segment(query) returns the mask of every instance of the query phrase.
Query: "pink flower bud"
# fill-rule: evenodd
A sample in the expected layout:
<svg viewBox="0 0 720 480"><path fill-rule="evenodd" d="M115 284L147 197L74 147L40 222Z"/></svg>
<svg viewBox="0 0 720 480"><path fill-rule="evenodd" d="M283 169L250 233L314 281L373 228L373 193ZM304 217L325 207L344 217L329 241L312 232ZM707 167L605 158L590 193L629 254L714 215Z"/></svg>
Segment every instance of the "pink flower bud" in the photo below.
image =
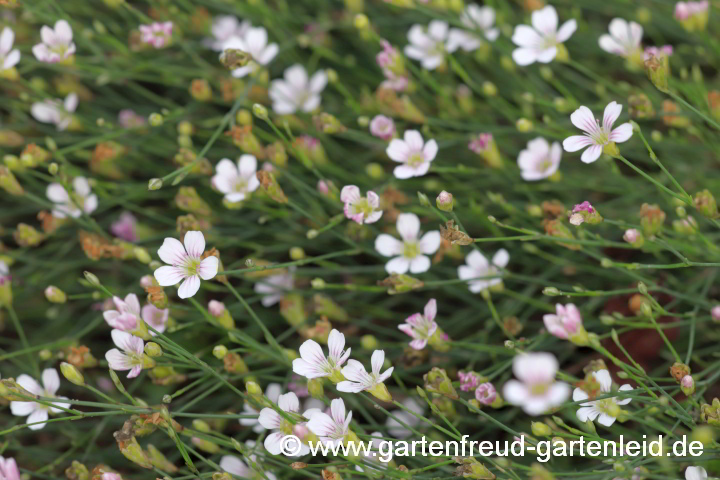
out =
<svg viewBox="0 0 720 480"><path fill-rule="evenodd" d="M329 192L329 188L327 183L323 180L319 180L317 183L316 187L317 191L326 196Z"/></svg>
<svg viewBox="0 0 720 480"><path fill-rule="evenodd" d="M677 20L685 20L689 18L690 14L690 9L689 5L685 2L678 2L675 7L674 15Z"/></svg>
<svg viewBox="0 0 720 480"><path fill-rule="evenodd" d="M458 377L461 383L460 387L462 391L470 391L476 388L479 384L478 375L474 372L468 372L458 371Z"/></svg>
<svg viewBox="0 0 720 480"><path fill-rule="evenodd" d="M215 317L220 317L224 313L226 308L223 303L215 300L211 300L208 305L208 309L211 315Z"/></svg>
<svg viewBox="0 0 720 480"><path fill-rule="evenodd" d="M396 129L393 120L383 115L376 115L370 123L370 133L374 136L380 138L384 140L389 140L394 136Z"/></svg>
<svg viewBox="0 0 720 480"><path fill-rule="evenodd" d="M154 285L154 277L151 275L146 275L140 278L140 286L144 288L146 288L150 287Z"/></svg>
<svg viewBox="0 0 720 480"><path fill-rule="evenodd" d="M694 383L694 381L691 375L687 375L682 378L681 382L681 386L685 388L691 388Z"/></svg>
<svg viewBox="0 0 720 480"><path fill-rule="evenodd" d="M711 310L711 315L714 322L720 322L720 305L715 305Z"/></svg>
<svg viewBox="0 0 720 480"><path fill-rule="evenodd" d="M495 388L492 383L487 382L478 386L475 392L475 397L477 401L484 405L491 405L495 401L497 397L497 393Z"/></svg>
<svg viewBox="0 0 720 480"><path fill-rule="evenodd" d="M624 234L623 238L626 242L631 244L636 242L639 238L640 236L640 232L636 229L628 229Z"/></svg>
<svg viewBox="0 0 720 480"><path fill-rule="evenodd" d="M293 427L293 434L302 440L303 439L309 434L309 430L308 427L304 424L298 424Z"/></svg>
<svg viewBox="0 0 720 480"><path fill-rule="evenodd" d="M479 154L486 150L490 145L493 140L492 134L488 133L481 133L469 143L468 148L475 153Z"/></svg>

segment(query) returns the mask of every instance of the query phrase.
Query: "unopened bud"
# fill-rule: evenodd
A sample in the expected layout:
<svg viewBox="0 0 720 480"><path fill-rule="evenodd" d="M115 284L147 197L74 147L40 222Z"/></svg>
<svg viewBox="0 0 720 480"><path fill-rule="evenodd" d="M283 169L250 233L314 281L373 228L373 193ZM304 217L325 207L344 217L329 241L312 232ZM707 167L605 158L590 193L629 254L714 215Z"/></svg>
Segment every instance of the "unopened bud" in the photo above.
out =
<svg viewBox="0 0 720 480"><path fill-rule="evenodd" d="M376 337L372 335L368 334L362 336L360 340L361 342L361 347L366 350L375 350L379 347L379 343Z"/></svg>
<svg viewBox="0 0 720 480"><path fill-rule="evenodd" d="M516 121L516 127L519 132L524 133L532 131L533 127L533 125L531 121L525 118L521 118Z"/></svg>
<svg viewBox="0 0 720 480"><path fill-rule="evenodd" d="M88 271L83 271L85 279L92 285L95 286L100 286L101 284L97 276L92 273Z"/></svg>
<svg viewBox="0 0 720 480"><path fill-rule="evenodd" d="M312 398L318 399L322 399L324 396L324 381L322 377L318 377L320 378L315 378L308 380L307 385L308 391Z"/></svg>
<svg viewBox="0 0 720 480"><path fill-rule="evenodd" d="M151 113L148 118L148 122L151 126L156 127L162 126L164 122L164 118L161 114L157 113Z"/></svg>
<svg viewBox="0 0 720 480"><path fill-rule="evenodd" d="M152 191L157 190L159 190L163 185L163 181L159 178L153 178L149 180L148 185L148 190Z"/></svg>
<svg viewBox="0 0 720 480"><path fill-rule="evenodd" d="M268 111L266 107L258 103L254 103L252 107L253 114L257 117L262 120L267 120L268 118Z"/></svg>
<svg viewBox="0 0 720 480"><path fill-rule="evenodd" d="M63 361L60 365L61 372L66 379L72 383L76 385L81 386L85 385L84 377L80 371L75 366L71 364Z"/></svg>
<svg viewBox="0 0 720 480"><path fill-rule="evenodd" d="M453 211L454 199L452 194L448 192L443 190L436 198L436 205L439 210L449 212Z"/></svg>
<svg viewBox="0 0 720 480"><path fill-rule="evenodd" d="M47 300L52 303L56 303L61 304L65 303L67 301L67 297L65 293L57 287L51 285L46 288L44 292Z"/></svg>
<svg viewBox="0 0 720 480"><path fill-rule="evenodd" d="M686 396L692 395L695 391L695 381L691 375L687 375L682 378L680 383L681 389Z"/></svg>
<svg viewBox="0 0 720 480"><path fill-rule="evenodd" d="M144 351L149 357L159 357L163 355L163 353L162 349L159 344L158 344L154 342L149 342L145 344Z"/></svg>
<svg viewBox="0 0 720 480"><path fill-rule="evenodd" d="M227 347L223 345L216 345L213 349L212 354L218 359L222 359L227 355L228 351Z"/></svg>
<svg viewBox="0 0 720 480"><path fill-rule="evenodd" d="M356 29L361 30L363 30L369 27L370 23L369 19L368 18L365 14L360 13L355 15L353 23Z"/></svg>
<svg viewBox="0 0 720 480"><path fill-rule="evenodd" d="M257 383L252 381L248 381L245 385L246 386L246 390L248 394L254 397L262 397L263 393L262 389Z"/></svg>
<svg viewBox="0 0 720 480"><path fill-rule="evenodd" d="M531 422L531 430L534 435L540 437L550 436L552 434L552 430L547 424L540 422Z"/></svg>

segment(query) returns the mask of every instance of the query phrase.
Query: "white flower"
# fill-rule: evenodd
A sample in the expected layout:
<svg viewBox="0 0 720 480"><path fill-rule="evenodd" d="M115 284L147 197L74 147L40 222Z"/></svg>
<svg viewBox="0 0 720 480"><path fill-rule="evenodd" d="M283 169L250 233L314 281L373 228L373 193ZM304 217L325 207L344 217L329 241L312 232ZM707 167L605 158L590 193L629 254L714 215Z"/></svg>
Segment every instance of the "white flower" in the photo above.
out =
<svg viewBox="0 0 720 480"><path fill-rule="evenodd" d="M294 288L294 277L293 273L294 269L291 267L286 273L274 275L267 277L260 278L253 288L255 292L263 296L261 302L264 307L269 307L281 301L288 292Z"/></svg>
<svg viewBox="0 0 720 480"><path fill-rule="evenodd" d="M11 411L14 416L27 417L26 423L29 424L28 428L32 430L38 430L44 428L45 424L49 417L49 413L58 413L70 407L68 403L58 402L51 402L56 407L50 407L46 405L30 401L12 401L10 405ZM57 370L50 368L42 371L42 386L34 379L28 375L22 373L16 380L17 384L34 395L53 398L64 399L68 399L64 397L55 396L60 386L60 379Z"/></svg>
<svg viewBox="0 0 720 480"><path fill-rule="evenodd" d="M279 115L292 114L299 110L306 113L311 112L319 107L321 102L321 94L327 83L327 76L324 71L318 71L308 80L307 72L302 65L295 64L284 71L284 80L277 79L270 82L269 95L273 103L273 110Z"/></svg>
<svg viewBox="0 0 720 480"><path fill-rule="evenodd" d="M558 369L558 363L555 357L549 353L528 353L517 355L513 360L513 374L521 381L511 380L504 385L503 394L506 401L513 405L521 406L526 413L534 416L542 414L550 409L563 403L568 397L570 393L570 386L563 382L555 382L555 375Z"/></svg>
<svg viewBox="0 0 720 480"><path fill-rule="evenodd" d="M412 273L422 273L428 270L431 264L430 258L426 256L436 252L441 245L441 237L439 231L429 231L420 238L420 222L417 215L410 213L398 215L396 226L397 231L403 241L401 241L387 234L379 234L375 241L375 249L382 255L388 257L395 257L385 264L385 268L388 273L405 274L408 270Z"/></svg>
<svg viewBox="0 0 720 480"><path fill-rule="evenodd" d="M243 37L247 30L251 27L251 23L247 20L240 22L237 17L229 15L223 15L213 18L211 29L212 38L206 39L203 43L213 50L218 51L224 51L225 42L234 37Z"/></svg>
<svg viewBox="0 0 720 480"><path fill-rule="evenodd" d="M597 160L603 152L603 148L611 143L622 143L631 138L633 128L630 123L625 123L614 129L611 127L619 117L623 106L614 101L605 107L602 126L594 117L590 109L584 106L579 107L570 117L573 125L584 131L585 135L577 135L566 138L563 142L564 149L569 152L574 152L590 146L581 156L581 161L585 163L591 163Z"/></svg>
<svg viewBox="0 0 720 480"><path fill-rule="evenodd" d="M111 334L113 342L118 348L114 348L106 352L105 357L108 363L109 368L118 371L124 371L129 370L127 378L134 378L138 376L142 370L144 365L144 340L131 334L117 329L112 329Z"/></svg>
<svg viewBox="0 0 720 480"><path fill-rule="evenodd" d="M435 299L432 299L424 306L424 314L416 313L407 317L404 324L399 325L398 329L410 336L413 340L409 342L410 347L416 350L422 350L427 346L428 342L437 330L438 326L434 320L437 314L437 304Z"/></svg>
<svg viewBox="0 0 720 480"><path fill-rule="evenodd" d="M589 420L593 421L597 418L598 423L609 428L615 421L620 410L617 406L629 404L632 398L617 399L617 397L611 397L582 403L576 414L578 419L582 422ZM599 383L600 388L599 397L611 392L612 380L608 370L604 369L598 371L592 372L594 379ZM589 398L588 393L578 387L573 392L573 401L578 402ZM632 385L627 384L620 386L619 391L633 390Z"/></svg>
<svg viewBox="0 0 720 480"><path fill-rule="evenodd" d="M269 383L265 391L265 395L272 403L277 403L282 391L282 386L277 383ZM255 433L260 433L266 429L259 423L258 418L239 418L239 423L244 426L251 427ZM243 415L259 415L260 412L253 407L251 403L246 401L243 406Z"/></svg>
<svg viewBox="0 0 720 480"><path fill-rule="evenodd" d="M253 155L245 154L240 156L236 164L224 157L216 166L216 175L213 176L211 182L214 188L223 193L226 201L230 203L236 203L246 199L249 194L258 188L259 182L256 176L257 166L257 160Z"/></svg>
<svg viewBox="0 0 720 480"><path fill-rule="evenodd" d="M226 472L237 477L247 479L255 478L257 475L255 471L248 467L246 463L238 457L233 455L226 455L221 457L220 464L221 469ZM277 477L271 472L265 470L264 475L268 480L276 480ZM257 455L251 454L250 457L251 462L256 462ZM248 441L246 443L251 449L254 445L254 442Z"/></svg>
<svg viewBox="0 0 720 480"><path fill-rule="evenodd" d="M137 295L133 294L128 294L123 300L115 296L112 300L118 310L108 310L103 312L103 316L109 326L115 329L128 332L137 328L137 322L141 315L141 310L139 301Z"/></svg>
<svg viewBox="0 0 720 480"><path fill-rule="evenodd" d="M83 213L90 214L98 207L98 200L96 195L91 193L91 188L86 178L82 177L75 177L72 183L74 192L70 195L60 183L53 183L49 184L46 190L46 195L49 200L56 204L52 211L52 215L57 218L64 218L68 216L76 218L80 217Z"/></svg>
<svg viewBox="0 0 720 480"><path fill-rule="evenodd" d="M394 418L388 417L385 423L389 434L396 438L403 439L413 434L408 427L413 428L420 423L420 419L411 413L403 409L399 409L390 412ZM423 414L424 410L423 406L410 396L401 403L405 408L419 415Z"/></svg>
<svg viewBox="0 0 720 480"><path fill-rule="evenodd" d="M344 204L344 213L347 218L352 220L359 224L368 224L376 222L382 217L383 211L379 210L380 202L378 195L372 191L367 191L367 197L362 197L359 188L354 185L345 185L341 192L340 199Z"/></svg>
<svg viewBox="0 0 720 480"><path fill-rule="evenodd" d="M409 130L404 133L404 140L396 139L391 140L386 150L388 157L392 160L403 164L395 168L393 172L395 177L399 179L406 179L411 177L422 176L426 174L430 168L430 164L435 158L438 151L438 146L434 138L425 143L422 136L417 130Z"/></svg>
<svg viewBox="0 0 720 480"><path fill-rule="evenodd" d="M55 24L53 29L47 26L43 26L40 32L42 43L37 44L31 49L38 61L50 63L55 63L66 59L75 53L76 49L75 45L72 41L73 37L73 33L71 28L67 21L63 20L58 20Z"/></svg>
<svg viewBox="0 0 720 480"><path fill-rule="evenodd" d="M429 70L433 70L440 66L444 62L446 53L451 53L455 51L458 46L456 41L450 42L448 38L449 30L449 26L447 22L438 20L434 20L429 23L427 28L417 24L413 25L407 33L407 37L410 44L404 47L404 52L407 57L420 61L423 68Z"/></svg>
<svg viewBox="0 0 720 480"><path fill-rule="evenodd" d="M505 268L509 261L509 254L505 249L501 249L496 252L492 259L492 263L488 263L487 259L478 250L474 250L466 256L466 264L458 267L458 275L461 280L472 280L468 282L469 290L473 293L478 293L502 282L499 269ZM485 277L493 277L495 276L499 278L482 278Z"/></svg>
<svg viewBox="0 0 720 480"><path fill-rule="evenodd" d="M643 34L643 27L639 24L633 21L629 22L620 18L614 18L609 25L609 34L603 34L599 39L599 46L606 52L626 57L628 57L640 51L640 46Z"/></svg>
<svg viewBox="0 0 720 480"><path fill-rule="evenodd" d="M233 36L224 43L223 49L239 49L251 55L252 57L251 61L246 65L233 70L232 75L237 78L242 78L255 71L259 65L266 66L272 61L279 52L279 48L277 43L268 44L268 35L266 29L262 27L249 28L242 36Z"/></svg>
<svg viewBox="0 0 720 480"><path fill-rule="evenodd" d="M481 7L475 4L472 4L467 6L459 18L463 24L469 31L454 28L449 30L448 42L453 50L460 48L466 51L471 51L475 50L481 46L483 42L483 37L491 42L495 41L499 35L499 29L494 28L495 16L495 12L493 8L488 6Z"/></svg>
<svg viewBox="0 0 720 480"><path fill-rule="evenodd" d="M4 27L0 36L0 71L7 70L14 67L19 62L21 55L18 49L12 49L14 41L14 31L9 27Z"/></svg>
<svg viewBox="0 0 720 480"><path fill-rule="evenodd" d="M47 99L41 102L36 102L31 105L31 113L34 118L40 122L45 123L51 123L55 125L58 131L63 131L72 123L72 114L76 111L78 104L78 96L74 93L69 93L61 104L60 99Z"/></svg>
<svg viewBox="0 0 720 480"><path fill-rule="evenodd" d="M287 434L286 432L290 431L302 441L307 434L304 422L302 423L293 425L275 410L271 408L267 407L261 410L258 421L264 428L273 431L264 440L265 449L270 453L274 455L282 453L283 448L283 440ZM282 411L290 413L299 413L299 401L295 393L290 392L279 396L277 404ZM300 450L296 456L302 456L309 453L309 447L303 443ZM311 413L305 412L306 419ZM320 414L313 410L312 415Z"/></svg>
<svg viewBox="0 0 720 480"><path fill-rule="evenodd" d="M688 466L685 472L685 480L707 480L708 476L707 472L703 467L695 466Z"/></svg>
<svg viewBox="0 0 720 480"><path fill-rule="evenodd" d="M331 401L331 415L318 411L314 412L311 416L307 426L311 432L318 436L322 442L330 446L342 443L345 439L349 432L349 427L352 416L352 411L348 412L346 417L346 408L342 399L338 398Z"/></svg>
<svg viewBox="0 0 720 480"><path fill-rule="evenodd" d="M356 360L352 359L348 360L347 365L342 369L342 373L346 380L338 383L337 386L338 391L344 392L355 393L372 390L377 387L390 377L395 367L390 367L383 373L380 372L383 366L385 358L385 354L383 350L375 350L371 357L372 373L367 373L363 364Z"/></svg>
<svg viewBox="0 0 720 480"><path fill-rule="evenodd" d="M532 27L525 25L516 26L511 40L519 47L513 51L512 56L517 64L523 66L536 62L549 63L555 58L558 52L558 45L568 40L576 30L577 24L574 19L567 21L558 29L558 17L555 8L550 5L542 9L533 12L531 18Z"/></svg>
<svg viewBox="0 0 720 480"><path fill-rule="evenodd" d="M344 350L345 342L344 334L333 328L328 338L328 357L325 356L321 347L318 343L313 340L306 340L299 349L300 356L301 358L293 360L293 372L309 379L324 377L330 377L339 378L340 368L350 356L351 349Z"/></svg>
<svg viewBox="0 0 720 480"><path fill-rule="evenodd" d="M20 480L20 473L15 460L11 457L5 458L0 455L0 480Z"/></svg>
<svg viewBox="0 0 720 480"><path fill-rule="evenodd" d="M527 149L521 151L518 157L517 163L521 171L522 178L527 181L534 181L544 179L550 177L558 170L562 155L562 148L558 142L553 142L552 146L543 138L540 137L528 142Z"/></svg>
<svg viewBox="0 0 720 480"><path fill-rule="evenodd" d="M157 252L162 261L170 265L160 267L153 272L159 286L171 286L183 281L178 291L178 296L182 299L194 296L200 288L200 279L209 280L216 276L218 268L218 258L214 256L209 256L205 259L201 259L205 249L205 242L204 235L199 231L190 231L185 234L184 245L176 238L166 237L163 244Z"/></svg>

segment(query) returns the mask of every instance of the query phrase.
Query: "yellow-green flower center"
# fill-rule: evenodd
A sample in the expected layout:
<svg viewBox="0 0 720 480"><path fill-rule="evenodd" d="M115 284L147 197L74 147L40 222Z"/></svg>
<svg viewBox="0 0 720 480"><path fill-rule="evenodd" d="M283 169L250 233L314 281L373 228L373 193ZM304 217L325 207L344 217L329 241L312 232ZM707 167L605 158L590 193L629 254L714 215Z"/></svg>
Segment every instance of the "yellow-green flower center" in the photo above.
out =
<svg viewBox="0 0 720 480"><path fill-rule="evenodd" d="M404 244L403 257L412 259L416 257L419 253L419 247L417 242L405 242Z"/></svg>
<svg viewBox="0 0 720 480"><path fill-rule="evenodd" d="M423 154L421 152L417 152L415 153L414 153L409 157L407 161L407 165L416 168L420 165L424 163L425 161Z"/></svg>

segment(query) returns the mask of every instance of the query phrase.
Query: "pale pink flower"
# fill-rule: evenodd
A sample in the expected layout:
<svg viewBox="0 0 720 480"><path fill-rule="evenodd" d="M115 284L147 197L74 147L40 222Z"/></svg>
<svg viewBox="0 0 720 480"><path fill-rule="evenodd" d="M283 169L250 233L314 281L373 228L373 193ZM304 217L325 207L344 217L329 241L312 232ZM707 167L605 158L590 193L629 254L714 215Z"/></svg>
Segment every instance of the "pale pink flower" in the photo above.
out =
<svg viewBox="0 0 720 480"><path fill-rule="evenodd" d="M478 373L477 375L475 372L468 372L458 371L458 377L461 383L460 388L463 391L468 392L474 390L480 385Z"/></svg>
<svg viewBox="0 0 720 480"><path fill-rule="evenodd" d="M215 300L211 300L208 304L208 310L211 315L215 317L219 317L223 315L226 309L224 303Z"/></svg>
<svg viewBox="0 0 720 480"><path fill-rule="evenodd" d="M427 28L417 24L413 25L407 33L407 37L410 44L404 48L404 52L407 57L420 61L423 68L427 70L434 70L444 63L446 54L454 52L459 46L454 42L450 42L448 38L449 34L449 27L448 23L440 20L433 20L428 24Z"/></svg>
<svg viewBox="0 0 720 480"><path fill-rule="evenodd" d="M521 406L526 413L534 416L542 414L554 407L561 405L568 397L570 393L570 386L563 382L556 382L555 378L558 368L558 363L555 357L549 353L524 353L513 357L513 373L518 380L510 380L504 385L503 396L507 402L513 405Z"/></svg>
<svg viewBox="0 0 720 480"><path fill-rule="evenodd" d="M384 140L389 140L392 138L396 131L394 123L392 119L383 115L376 115L371 121L369 126L370 132L373 136L380 138Z"/></svg>
<svg viewBox="0 0 720 480"><path fill-rule="evenodd" d="M257 159L252 155L248 154L244 154L239 157L237 164L224 157L216 166L216 174L211 178L211 183L215 189L224 194L224 199L230 203L236 203L244 200L260 186L259 182L256 176L257 166Z"/></svg>
<svg viewBox="0 0 720 480"><path fill-rule="evenodd" d="M309 379L334 376L337 378L342 366L350 355L351 349L344 350L345 344L345 339L344 334L333 328L328 338L328 356L326 357L320 345L313 340L306 340L299 349L300 358L293 359L293 372Z"/></svg>
<svg viewBox="0 0 720 480"><path fill-rule="evenodd" d="M681 380L680 384L683 388L688 389L692 388L694 386L695 382L692 376L693 375L685 375Z"/></svg>
<svg viewBox="0 0 720 480"><path fill-rule="evenodd" d="M586 215L584 215L580 212L587 212L587 214L592 214L596 211L588 201L585 201L580 204L576 204L573 208L569 216L569 223L577 226L585 222Z"/></svg>
<svg viewBox="0 0 720 480"><path fill-rule="evenodd" d="M600 48L609 53L625 57L629 57L640 50L643 33L643 27L639 24L633 21L629 22L621 18L614 18L609 25L609 34L603 34L599 39L599 44Z"/></svg>
<svg viewBox="0 0 720 480"><path fill-rule="evenodd" d="M690 1L686 2L682 1L677 3L674 11L674 15L677 20L686 20L692 16L696 15L705 14L709 8L710 5L708 0L702 1Z"/></svg>
<svg viewBox="0 0 720 480"><path fill-rule="evenodd" d="M602 125L594 117L590 109L583 106L574 111L570 118L573 125L584 131L584 135L577 135L566 138L563 142L564 149L569 152L575 152L589 146L581 156L581 161L585 163L591 163L597 160L603 152L603 148L611 143L621 143L630 139L634 130L630 123L624 123L613 130L613 125L619 117L623 106L614 101L605 106Z"/></svg>
<svg viewBox="0 0 720 480"><path fill-rule="evenodd" d="M43 26L40 32L42 43L36 44L31 50L38 61L49 63L55 63L66 59L75 53L76 49L75 45L72 41L73 37L73 32L68 22L64 20L58 20L55 24L53 29L47 26Z"/></svg>
<svg viewBox="0 0 720 480"><path fill-rule="evenodd" d="M269 88L269 94L274 112L280 115L292 114L299 110L306 113L312 112L321 105L321 94L327 83L328 79L326 73L321 70L308 79L307 71L302 65L296 64L285 70L283 79L277 79L272 81Z"/></svg>
<svg viewBox="0 0 720 480"><path fill-rule="evenodd" d="M425 305L423 314L416 313L406 318L405 323L398 326L398 329L410 336L413 340L409 341L409 346L416 350L423 350L427 345L429 340L435 333L438 327L435 318L437 314L437 304L435 299L432 299Z"/></svg>
<svg viewBox="0 0 720 480"><path fill-rule="evenodd" d="M520 169L522 178L527 181L535 181L547 178L556 173L559 167L562 155L562 148L558 142L553 142L552 146L543 138L540 137L528 142L526 149L521 151L518 157L517 162Z"/></svg>
<svg viewBox="0 0 720 480"><path fill-rule="evenodd" d="M403 140L397 139L391 140L386 150L388 156L391 160L403 164L396 167L393 172L395 177L399 179L405 179L425 175L428 171L432 162L436 157L438 150L437 142L433 139L425 142L421 134L416 130L409 130L404 133Z"/></svg>
<svg viewBox="0 0 720 480"><path fill-rule="evenodd" d="M140 303L136 294L131 293L126 296L124 301L115 295L112 300L117 310L108 310L103 312L103 316L108 325L114 329L123 330L121 331L129 332L137 328L137 322L141 315Z"/></svg>
<svg viewBox="0 0 720 480"><path fill-rule="evenodd" d="M233 37L243 37L251 26L250 22L246 20L240 22L237 17L229 15L221 15L213 18L211 29L212 38L205 39L204 44L213 50L218 51L223 51L225 43Z"/></svg>
<svg viewBox="0 0 720 480"><path fill-rule="evenodd" d="M146 119L142 116L136 113L131 109L122 109L118 114L118 123L124 128L135 128L143 126L146 124Z"/></svg>
<svg viewBox="0 0 720 480"><path fill-rule="evenodd" d="M91 192L91 188L87 179L83 177L75 177L72 183L74 191L72 195L68 193L62 185L58 183L53 183L49 184L46 190L46 197L56 205L51 214L56 218L65 218L69 216L76 218L80 217L83 213L90 214L97 208L98 204L97 196Z"/></svg>
<svg viewBox="0 0 720 480"><path fill-rule="evenodd" d="M475 390L475 397L477 401L484 405L491 405L495 401L497 397L497 393L493 383L487 382L478 386Z"/></svg>
<svg viewBox="0 0 720 480"><path fill-rule="evenodd" d="M205 249L205 242L204 235L199 231L190 231L185 234L184 245L177 239L170 237L165 238L164 243L157 252L161 260L169 265L160 267L154 271L155 278L160 286L171 286L183 281L177 293L180 298L190 298L196 294L200 286L200 279L209 280L216 276L218 269L218 258L214 256L209 256L205 259L201 259Z"/></svg>
<svg viewBox="0 0 720 480"><path fill-rule="evenodd" d="M144 322L158 332L161 333L165 332L167 322L169 318L169 309L160 309L150 303L142 307L141 315ZM154 331L150 330L150 335L155 337L156 333Z"/></svg>
<svg viewBox="0 0 720 480"><path fill-rule="evenodd" d="M527 25L519 25L515 27L512 40L519 48L515 49L512 54L513 59L518 65L525 66L536 62L543 63L549 63L557 56L558 46L568 40L577 29L577 22L573 19L566 21L558 30L558 17L555 8L549 5L533 12L531 18L532 27Z"/></svg>
<svg viewBox="0 0 720 480"><path fill-rule="evenodd" d="M641 233L636 229L628 229L624 232L623 239L628 243L635 243L640 237Z"/></svg>
<svg viewBox="0 0 720 480"><path fill-rule="evenodd" d="M279 51L279 47L277 43L272 43L268 44L268 37L267 30L262 27L251 27L246 30L243 35L235 36L228 39L223 45L223 49L239 49L251 55L252 59L247 65L237 68L232 71L232 76L238 78L242 78L256 71L259 65L264 66L268 65L275 57Z"/></svg>
<svg viewBox="0 0 720 480"><path fill-rule="evenodd" d="M152 46L154 48L158 49L163 47L170 41L172 34L173 24L170 20L165 22L154 22L149 25L141 25L138 27L141 34L141 38L142 42Z"/></svg>
<svg viewBox="0 0 720 480"><path fill-rule="evenodd" d="M271 408L267 407L261 410L258 419L259 423L266 429L271 431L272 433L265 437L264 444L265 448L270 454L277 455L283 453L283 444L288 430L302 440L305 436L304 422L293 425L275 410ZM277 405L282 411L293 414L299 414L300 405L297 397L294 393L290 392L279 396L277 401ZM298 453L294 456L303 456L310 452L309 448L306 444L302 443ZM287 445L292 449L295 445ZM321 414L313 411L312 414ZM305 415L307 419L307 411Z"/></svg>
<svg viewBox="0 0 720 480"><path fill-rule="evenodd" d="M707 472L703 467L695 466L688 466L685 472L685 480L707 480L708 476Z"/></svg>
<svg viewBox="0 0 720 480"><path fill-rule="evenodd" d="M556 304L556 314L545 314L543 317L544 324L549 333L561 339L567 339L571 336L579 332L583 325L582 315L574 304L568 304L564 306L560 304Z"/></svg>
<svg viewBox="0 0 720 480"><path fill-rule="evenodd" d="M598 423L609 428L615 422L618 409L617 407L630 403L631 398L610 397L582 403L576 414L579 421L584 422L588 420L593 421L597 418ZM600 391L599 396L604 396L611 392L612 380L609 371L605 369L597 371L591 373L600 386ZM589 399L588 393L577 387L573 392L573 401L577 402ZM633 390L632 385L626 384L620 387L618 391L624 391Z"/></svg>
<svg viewBox="0 0 720 480"><path fill-rule="evenodd" d="M391 89L397 91L403 91L407 88L409 81L406 75L403 58L396 48L387 41L381 38L380 43L383 50L376 55L376 62L381 68L386 79L381 84L381 88Z"/></svg>
<svg viewBox="0 0 720 480"><path fill-rule="evenodd" d="M375 241L375 249L382 255L386 257L395 257L385 264L385 268L388 273L405 274L408 270L413 274L426 272L431 267L431 262L428 256L436 252L441 244L440 231L430 231L421 236L419 219L416 214L408 213L398 215L396 229L402 240L399 240L388 234L379 234Z"/></svg>
<svg viewBox="0 0 720 480"><path fill-rule="evenodd" d="M458 47L466 51L474 51L482 45L485 39L491 42L495 41L499 35L499 29L494 27L495 19L495 12L493 8L488 6L481 7L475 4L472 4L467 6L461 15L460 20L467 30L453 28L449 30L448 41L454 50Z"/></svg>
<svg viewBox="0 0 720 480"><path fill-rule="evenodd" d="M133 242L137 240L136 229L137 223L137 219L132 213L125 211L120 215L119 219L112 223L110 229L115 236L129 242Z"/></svg>
<svg viewBox="0 0 720 480"><path fill-rule="evenodd" d="M349 428L352 417L352 411L348 412L346 417L346 408L342 399L338 398L331 401L331 415L318 411L312 414L307 425L310 431L319 437L322 442L330 446L343 443L349 432Z"/></svg>
<svg viewBox="0 0 720 480"><path fill-rule="evenodd" d="M113 342L118 348L114 348L106 352L105 357L108 363L110 369L118 371L129 371L127 378L134 378L138 376L143 369L144 341L140 338L123 331L116 329L112 329L111 334Z"/></svg>
<svg viewBox="0 0 720 480"><path fill-rule="evenodd" d="M368 224L376 222L382 217L383 211L379 210L380 202L379 196L374 191L368 191L366 197L361 196L361 193L358 187L354 185L345 185L341 191L340 199L344 204L344 213L347 218L352 220L359 224Z"/></svg>
<svg viewBox="0 0 720 480"><path fill-rule="evenodd" d="M480 154L486 150L490 145L493 140L492 134L488 133L480 133L469 142L468 147L470 150L477 154Z"/></svg>
<svg viewBox="0 0 720 480"><path fill-rule="evenodd" d="M20 61L21 55L18 49L13 49L14 38L15 36L13 30L9 27L5 27L0 34L0 72L12 68Z"/></svg>
<svg viewBox="0 0 720 480"><path fill-rule="evenodd" d="M673 47L670 45L665 45L660 47L650 46L645 48L644 53L644 60L648 60L652 57L671 56L673 53Z"/></svg>
<svg viewBox="0 0 720 480"><path fill-rule="evenodd" d="M20 473L14 458L9 457L7 458L0 456L0 480L20 480Z"/></svg>
<svg viewBox="0 0 720 480"><path fill-rule="evenodd" d="M317 184L316 185L316 190L320 193L324 195L327 195L330 191L328 183L324 180L318 180Z"/></svg>
<svg viewBox="0 0 720 480"><path fill-rule="evenodd" d="M342 381L337 384L337 389L342 392L357 393L364 391L372 390L390 377L395 367L390 367L386 371L381 373L385 359L385 354L383 350L375 350L371 357L372 372L368 373L362 363L353 359L348 360L347 364L341 371L346 380Z"/></svg>
<svg viewBox="0 0 720 480"><path fill-rule="evenodd" d="M502 283L501 270L505 268L509 261L509 253L504 249L500 249L494 255L490 264L484 255L477 250L471 251L466 257L466 264L458 267L458 275L461 280L468 280L468 288L473 294Z"/></svg>
<svg viewBox="0 0 720 480"><path fill-rule="evenodd" d="M72 115L76 110L79 102L77 94L70 92L62 102L58 99L47 99L41 102L36 102L31 105L31 115L38 121L44 123L50 123L55 125L58 131L64 131L72 122Z"/></svg>
<svg viewBox="0 0 720 480"><path fill-rule="evenodd" d="M30 430L38 430L44 428L45 424L49 417L49 413L58 413L70 407L69 403L59 402L51 402L53 407L31 401L12 401L10 405L11 413L15 416L23 417L27 416L26 422ZM16 381L19 385L32 394L38 396L67 400L67 397L58 397L56 394L60 386L60 378L56 369L50 368L42 371L42 386L34 379L28 375L22 374L17 377Z"/></svg>

